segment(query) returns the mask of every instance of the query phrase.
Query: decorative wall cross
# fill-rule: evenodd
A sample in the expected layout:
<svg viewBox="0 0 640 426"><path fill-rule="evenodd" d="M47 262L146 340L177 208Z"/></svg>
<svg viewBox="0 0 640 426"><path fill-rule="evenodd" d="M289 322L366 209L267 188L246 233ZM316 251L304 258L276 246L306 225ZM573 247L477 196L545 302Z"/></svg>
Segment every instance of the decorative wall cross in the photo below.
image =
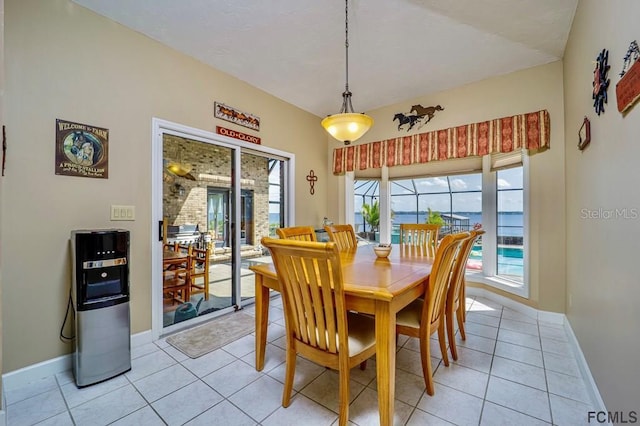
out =
<svg viewBox="0 0 640 426"><path fill-rule="evenodd" d="M313 169L311 169L309 173L306 177L306 180L309 182L310 186L310 194L313 195L315 191L314 188L315 181L316 183L318 179L317 175L315 175Z"/></svg>

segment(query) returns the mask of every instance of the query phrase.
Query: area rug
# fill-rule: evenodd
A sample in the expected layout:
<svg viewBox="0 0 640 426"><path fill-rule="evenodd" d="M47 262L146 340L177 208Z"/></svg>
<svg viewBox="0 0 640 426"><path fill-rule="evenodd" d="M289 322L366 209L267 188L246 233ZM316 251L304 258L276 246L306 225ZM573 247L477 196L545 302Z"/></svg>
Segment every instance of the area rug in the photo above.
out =
<svg viewBox="0 0 640 426"><path fill-rule="evenodd" d="M235 312L212 320L206 323L170 336L165 341L191 358L197 358L221 347L231 342L251 333L255 331L255 318L239 312Z"/></svg>

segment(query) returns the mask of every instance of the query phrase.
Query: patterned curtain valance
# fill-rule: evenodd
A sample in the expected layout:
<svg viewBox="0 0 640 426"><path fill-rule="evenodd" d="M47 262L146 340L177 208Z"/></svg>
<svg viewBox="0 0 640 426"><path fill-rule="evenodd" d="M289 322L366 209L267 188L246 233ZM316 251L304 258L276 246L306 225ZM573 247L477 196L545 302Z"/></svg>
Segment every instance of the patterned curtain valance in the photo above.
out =
<svg viewBox="0 0 640 426"><path fill-rule="evenodd" d="M548 111L541 111L518 115L407 136L334 149L333 157L333 175L341 175L346 172L371 168L389 167L473 156L482 156L499 152L509 152L519 149L542 150L550 147L550 121Z"/></svg>

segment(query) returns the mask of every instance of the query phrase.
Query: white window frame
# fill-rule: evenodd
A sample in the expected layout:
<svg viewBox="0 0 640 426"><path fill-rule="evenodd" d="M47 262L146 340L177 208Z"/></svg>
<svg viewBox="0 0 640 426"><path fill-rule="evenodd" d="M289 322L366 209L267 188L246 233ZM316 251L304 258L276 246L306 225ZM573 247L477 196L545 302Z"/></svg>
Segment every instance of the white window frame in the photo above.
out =
<svg viewBox="0 0 640 426"><path fill-rule="evenodd" d="M486 232L482 240L482 271L475 271L467 270L465 277L467 281L481 283L527 299L530 297L529 273L530 268L529 243L529 188L530 184L529 173L529 159L527 155L522 155L523 177L523 282L518 282L496 275L497 266L497 185L496 172L491 170L491 157L485 156L482 160L482 218L483 228ZM389 187L389 171L386 166L381 169L379 177L370 177L370 179L380 179L380 242L391 242L390 209L391 203ZM347 172L344 177L345 197L345 218L352 223L354 216L354 198L353 189L356 178L354 172Z"/></svg>

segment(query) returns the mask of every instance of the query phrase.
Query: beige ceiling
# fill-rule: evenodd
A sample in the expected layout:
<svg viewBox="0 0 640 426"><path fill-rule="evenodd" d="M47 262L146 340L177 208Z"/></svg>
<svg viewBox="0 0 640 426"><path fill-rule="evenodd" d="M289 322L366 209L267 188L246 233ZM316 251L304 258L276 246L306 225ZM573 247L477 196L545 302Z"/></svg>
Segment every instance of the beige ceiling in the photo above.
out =
<svg viewBox="0 0 640 426"><path fill-rule="evenodd" d="M561 59L578 0L349 0L349 83L356 112L362 112L480 80ZM73 0L79 4L163 43L318 116L336 113L340 109L345 82L344 0Z"/></svg>

